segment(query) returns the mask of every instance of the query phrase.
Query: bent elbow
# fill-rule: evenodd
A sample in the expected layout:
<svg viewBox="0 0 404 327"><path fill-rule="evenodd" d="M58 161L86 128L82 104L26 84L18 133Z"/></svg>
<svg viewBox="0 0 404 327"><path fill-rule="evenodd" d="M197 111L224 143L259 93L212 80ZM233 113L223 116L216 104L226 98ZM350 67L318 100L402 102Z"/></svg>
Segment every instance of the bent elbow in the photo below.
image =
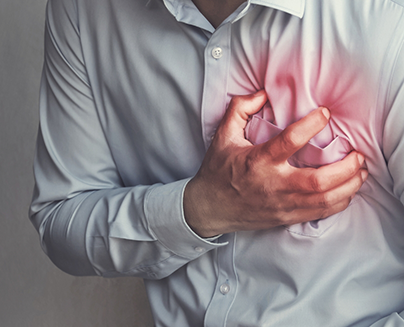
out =
<svg viewBox="0 0 404 327"><path fill-rule="evenodd" d="M59 269L68 274L75 276L93 276L97 275L90 262L86 253L85 238L85 228L76 228L79 226L72 227L72 221L62 215L58 214L57 206L50 208L51 206L43 210L34 214L30 211L30 218L38 232L40 237L40 243L43 250L49 258Z"/></svg>

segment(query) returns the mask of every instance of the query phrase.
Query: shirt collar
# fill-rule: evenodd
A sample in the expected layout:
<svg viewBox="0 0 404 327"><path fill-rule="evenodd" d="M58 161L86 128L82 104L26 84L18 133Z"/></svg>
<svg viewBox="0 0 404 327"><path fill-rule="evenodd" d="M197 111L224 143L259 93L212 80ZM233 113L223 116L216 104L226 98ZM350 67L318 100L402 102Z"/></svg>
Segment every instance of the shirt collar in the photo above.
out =
<svg viewBox="0 0 404 327"><path fill-rule="evenodd" d="M302 18L304 14L306 0L251 0L251 3L254 4L270 7L275 9L280 10L295 16Z"/></svg>
<svg viewBox="0 0 404 327"><path fill-rule="evenodd" d="M210 23L201 15L200 15L198 10L191 0L163 0L164 4L171 13L178 21L202 28L213 33L214 30ZM236 21L242 17L252 7L259 5L268 7L282 11L298 17L302 18L304 14L306 0L247 0L243 5L238 8L237 12L233 13L232 17L237 17L233 20Z"/></svg>

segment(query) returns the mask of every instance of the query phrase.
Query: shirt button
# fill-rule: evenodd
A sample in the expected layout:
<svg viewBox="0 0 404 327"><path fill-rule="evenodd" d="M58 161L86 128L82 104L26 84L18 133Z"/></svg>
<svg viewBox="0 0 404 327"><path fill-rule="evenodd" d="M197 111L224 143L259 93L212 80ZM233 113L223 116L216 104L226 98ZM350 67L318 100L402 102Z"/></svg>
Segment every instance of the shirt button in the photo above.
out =
<svg viewBox="0 0 404 327"><path fill-rule="evenodd" d="M219 47L215 47L212 51L212 57L216 59L220 59L222 56L223 52L221 48Z"/></svg>
<svg viewBox="0 0 404 327"><path fill-rule="evenodd" d="M205 249L202 247L198 247L200 246L196 247L195 246L194 250L199 253L202 253Z"/></svg>
<svg viewBox="0 0 404 327"><path fill-rule="evenodd" d="M230 289L230 286L226 283L225 283L221 285L219 289L221 293L225 295L225 294L229 293Z"/></svg>

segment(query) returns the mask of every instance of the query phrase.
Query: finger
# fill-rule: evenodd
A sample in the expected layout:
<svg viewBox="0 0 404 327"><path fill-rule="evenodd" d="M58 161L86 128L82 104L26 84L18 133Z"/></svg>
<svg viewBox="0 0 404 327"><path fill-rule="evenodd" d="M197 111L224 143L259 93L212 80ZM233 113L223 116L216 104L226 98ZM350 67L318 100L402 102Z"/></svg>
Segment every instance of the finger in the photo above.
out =
<svg viewBox="0 0 404 327"><path fill-rule="evenodd" d="M268 153L274 162L282 162L287 160L292 155L306 144L318 133L326 126L329 120L330 114L329 109L322 107L320 107L298 121L290 125L277 136L262 145L263 150Z"/></svg>
<svg viewBox="0 0 404 327"><path fill-rule="evenodd" d="M360 169L354 176L344 183L331 190L321 193L294 193L289 196L289 205L291 205L291 211L297 208L302 209L316 209L329 210L340 203L345 201L349 201L359 190L367 176L367 171L364 169Z"/></svg>
<svg viewBox="0 0 404 327"><path fill-rule="evenodd" d="M322 193L335 188L340 185L349 181L353 176L357 175L365 159L363 155L355 151L352 151L342 160L332 164L326 165L316 169L312 168L297 168L291 167L291 173L288 177L289 182L289 192L318 193ZM366 179L367 170L361 170L364 180Z"/></svg>
<svg viewBox="0 0 404 327"><path fill-rule="evenodd" d="M267 100L266 91L262 90L254 94L243 96L237 96L232 99L227 110L218 128L218 132L224 133L228 136L235 136L244 138L244 129L248 120L249 116L259 111L263 107Z"/></svg>
<svg viewBox="0 0 404 327"><path fill-rule="evenodd" d="M342 211L346 209L350 205L351 198L347 198L337 203L330 207L324 208L319 208L315 209L311 208L307 209L303 208L302 209L298 209L290 213L285 214L286 219L284 225L290 225L324 219Z"/></svg>

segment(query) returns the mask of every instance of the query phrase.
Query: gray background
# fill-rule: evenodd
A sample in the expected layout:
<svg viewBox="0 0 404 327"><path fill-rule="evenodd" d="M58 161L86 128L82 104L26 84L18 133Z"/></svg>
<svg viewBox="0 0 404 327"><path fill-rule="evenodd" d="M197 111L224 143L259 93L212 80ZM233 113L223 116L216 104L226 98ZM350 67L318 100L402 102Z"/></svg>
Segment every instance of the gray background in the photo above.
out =
<svg viewBox="0 0 404 327"><path fill-rule="evenodd" d="M153 325L149 307L142 280L135 278L104 279L99 277L72 277L55 268L40 248L38 235L29 220L27 214L33 186L32 161L38 122L38 92L43 54L43 31L46 0L0 0L0 190L0 327L56 327L79 326L90 327L119 326L148 327Z"/></svg>

